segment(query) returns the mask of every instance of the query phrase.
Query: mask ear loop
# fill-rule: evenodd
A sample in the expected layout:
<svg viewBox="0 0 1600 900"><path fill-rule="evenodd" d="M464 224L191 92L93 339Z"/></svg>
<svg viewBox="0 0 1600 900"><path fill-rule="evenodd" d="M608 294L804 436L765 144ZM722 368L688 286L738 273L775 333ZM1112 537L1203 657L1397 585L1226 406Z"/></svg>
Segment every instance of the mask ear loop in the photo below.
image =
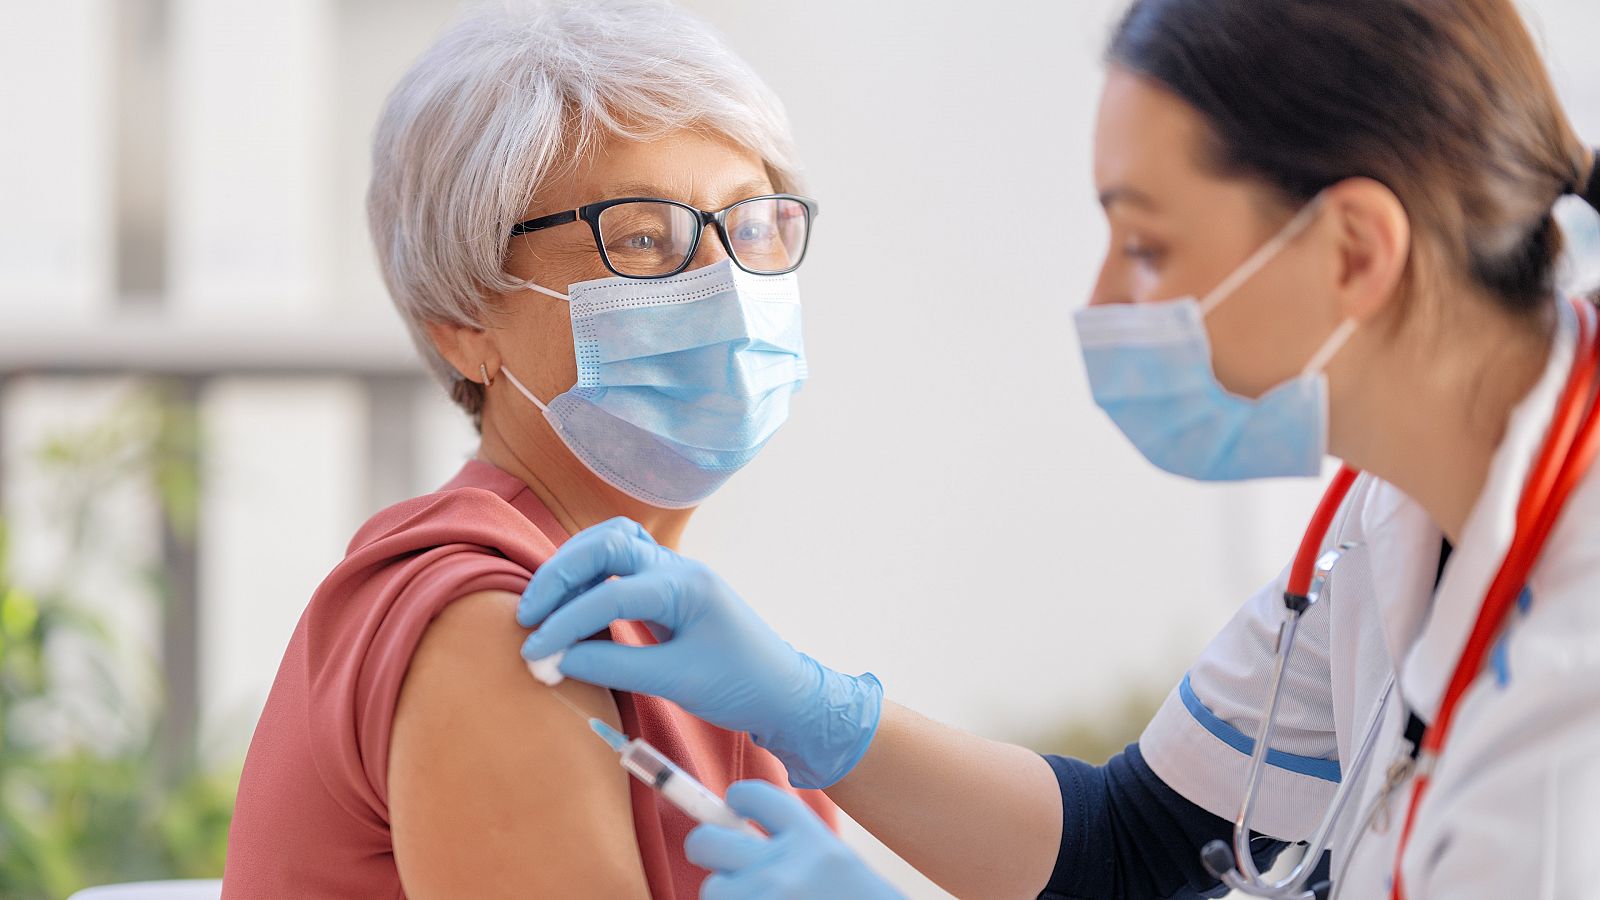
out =
<svg viewBox="0 0 1600 900"><path fill-rule="evenodd" d="M537 407L543 413L548 413L548 406L537 398L503 363L500 368L500 374L504 375L514 388ZM564 301L570 302L570 296L541 286L529 280L524 286L528 289Z"/></svg>
<svg viewBox="0 0 1600 900"><path fill-rule="evenodd" d="M531 281L529 281L524 283L527 289L564 301L570 301L570 296L541 286Z"/></svg>
<svg viewBox="0 0 1600 900"><path fill-rule="evenodd" d="M1294 239L1310 225L1321 206L1322 198L1321 194L1309 201L1282 230L1253 254L1199 303L1202 316L1207 315L1253 277Z"/></svg>
<svg viewBox="0 0 1600 900"><path fill-rule="evenodd" d="M541 401L526 387L520 381L509 369L502 365L499 371L513 387L530 401L542 412L547 413L548 409L547 405Z"/></svg>
<svg viewBox="0 0 1600 900"><path fill-rule="evenodd" d="M1306 365L1301 373L1301 377L1320 375L1336 355L1350 339L1359 326L1359 322L1354 318L1343 321L1329 338Z"/></svg>

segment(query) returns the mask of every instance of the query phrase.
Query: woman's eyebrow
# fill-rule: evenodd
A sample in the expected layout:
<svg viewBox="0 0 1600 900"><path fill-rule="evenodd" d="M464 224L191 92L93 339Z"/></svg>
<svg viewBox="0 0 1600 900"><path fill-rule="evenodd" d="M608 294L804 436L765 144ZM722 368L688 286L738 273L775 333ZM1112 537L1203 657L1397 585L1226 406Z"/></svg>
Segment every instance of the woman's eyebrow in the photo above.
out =
<svg viewBox="0 0 1600 900"><path fill-rule="evenodd" d="M721 198L722 202L716 205L720 208L753 197L774 193L775 189L767 180L752 180L739 185L724 193Z"/></svg>
<svg viewBox="0 0 1600 900"><path fill-rule="evenodd" d="M1103 209L1109 210L1113 205L1120 203L1144 209L1148 211L1155 211L1159 209L1159 205L1153 197L1135 188L1119 185L1104 190L1099 193L1099 202Z"/></svg>
<svg viewBox="0 0 1600 900"><path fill-rule="evenodd" d="M669 199L678 199L674 196L674 191L668 190L655 183L644 181L627 181L609 185L604 192L606 199L613 199L627 197L647 197Z"/></svg>
<svg viewBox="0 0 1600 900"><path fill-rule="evenodd" d="M629 197L649 197L675 200L697 206L696 198L686 197L684 190L667 188L657 183L635 180L610 185L606 192L606 199ZM735 186L712 198L719 201L705 206L709 210L720 209L744 199L774 192L767 181L752 180Z"/></svg>

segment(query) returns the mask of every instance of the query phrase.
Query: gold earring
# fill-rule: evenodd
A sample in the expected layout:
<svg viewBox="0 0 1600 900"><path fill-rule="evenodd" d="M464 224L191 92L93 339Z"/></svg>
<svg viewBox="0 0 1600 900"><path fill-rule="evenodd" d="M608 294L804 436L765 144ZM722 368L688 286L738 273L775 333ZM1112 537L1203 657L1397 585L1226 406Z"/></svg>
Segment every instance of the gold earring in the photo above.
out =
<svg viewBox="0 0 1600 900"><path fill-rule="evenodd" d="M492 387L493 383L493 379L487 374L486 364L480 362L480 373L484 387Z"/></svg>

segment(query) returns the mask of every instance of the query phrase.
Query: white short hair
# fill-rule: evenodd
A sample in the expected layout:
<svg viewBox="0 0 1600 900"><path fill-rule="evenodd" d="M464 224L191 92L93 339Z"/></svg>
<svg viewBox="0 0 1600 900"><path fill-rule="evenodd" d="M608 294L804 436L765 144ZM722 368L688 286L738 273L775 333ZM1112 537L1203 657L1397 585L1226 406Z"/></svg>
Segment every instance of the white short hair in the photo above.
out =
<svg viewBox="0 0 1600 900"><path fill-rule="evenodd" d="M799 173L788 122L780 101L706 23L662 0L500 0L473 7L415 62L388 98L374 136L373 173L367 199L369 222L385 282L430 369L474 417L481 408L481 387L466 381L436 351L424 327L429 321L480 327L487 322L484 293L514 290L522 285L503 272L510 231L543 186L567 173L607 136L647 141L683 128L719 134L761 156L778 191L799 191Z"/></svg>

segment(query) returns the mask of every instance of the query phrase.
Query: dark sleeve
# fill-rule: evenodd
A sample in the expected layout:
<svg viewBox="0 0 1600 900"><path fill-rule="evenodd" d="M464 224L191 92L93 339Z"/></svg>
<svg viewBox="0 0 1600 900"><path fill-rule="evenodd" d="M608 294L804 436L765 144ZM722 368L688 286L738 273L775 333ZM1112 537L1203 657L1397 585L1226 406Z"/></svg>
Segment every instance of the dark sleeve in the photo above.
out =
<svg viewBox="0 0 1600 900"><path fill-rule="evenodd" d="M1200 849L1213 839L1232 840L1232 823L1193 804L1163 782L1146 763L1136 743L1100 767L1070 758L1045 756L1057 776L1063 804L1062 842L1053 874L1041 900L1162 900L1222 896L1227 890L1202 866ZM1287 844L1258 835L1251 843L1258 866L1264 871Z"/></svg>

